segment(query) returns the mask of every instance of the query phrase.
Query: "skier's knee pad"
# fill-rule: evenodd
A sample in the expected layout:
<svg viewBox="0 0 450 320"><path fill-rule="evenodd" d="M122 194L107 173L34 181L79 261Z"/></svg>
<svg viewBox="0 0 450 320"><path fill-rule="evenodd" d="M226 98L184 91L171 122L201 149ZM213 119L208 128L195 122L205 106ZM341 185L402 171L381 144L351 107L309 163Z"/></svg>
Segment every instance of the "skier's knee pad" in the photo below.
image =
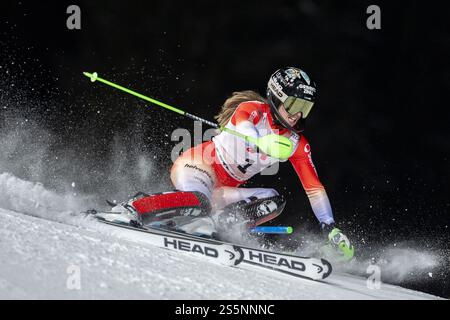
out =
<svg viewBox="0 0 450 320"><path fill-rule="evenodd" d="M255 200L252 205L253 223L256 226L262 224L271 220L275 218L281 214L285 207L286 201L282 195L277 195L275 196L269 197Z"/></svg>
<svg viewBox="0 0 450 320"><path fill-rule="evenodd" d="M194 191L170 191L155 194L147 195L133 201L132 205L143 220L151 221L160 220L182 215L197 216L209 215L211 209L211 205L209 200L203 193Z"/></svg>
<svg viewBox="0 0 450 320"><path fill-rule="evenodd" d="M280 215L286 205L286 201L282 195L277 195L272 197L262 198L259 199L255 197L251 197L247 199L229 205L223 209L225 213L237 214L241 215L243 219L248 221L248 226L256 226L264 223L271 220Z"/></svg>

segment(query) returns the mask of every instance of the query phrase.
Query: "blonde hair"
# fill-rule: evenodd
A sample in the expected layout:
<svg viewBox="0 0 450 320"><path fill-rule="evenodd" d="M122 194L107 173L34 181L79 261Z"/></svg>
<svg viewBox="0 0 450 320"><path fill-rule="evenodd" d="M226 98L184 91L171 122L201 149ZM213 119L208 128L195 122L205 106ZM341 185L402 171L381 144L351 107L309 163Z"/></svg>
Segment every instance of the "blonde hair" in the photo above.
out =
<svg viewBox="0 0 450 320"><path fill-rule="evenodd" d="M221 107L221 111L214 117L217 121L220 126L224 126L228 123L237 107L238 107L240 103L248 101L259 101L265 103L267 102L260 94L254 91L250 90L243 91L233 92L231 96L227 99Z"/></svg>

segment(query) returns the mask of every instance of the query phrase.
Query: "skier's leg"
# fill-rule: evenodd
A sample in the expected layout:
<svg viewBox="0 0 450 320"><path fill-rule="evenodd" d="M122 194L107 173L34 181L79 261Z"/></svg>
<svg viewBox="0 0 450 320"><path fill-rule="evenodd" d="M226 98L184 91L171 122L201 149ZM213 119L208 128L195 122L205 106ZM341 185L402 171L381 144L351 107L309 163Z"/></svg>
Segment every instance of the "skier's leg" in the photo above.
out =
<svg viewBox="0 0 450 320"><path fill-rule="evenodd" d="M215 174L213 169L210 164L203 160L203 153L211 148L205 148L202 144L183 153L175 162L171 170L171 179L177 191L164 192L150 195L141 193L130 200L115 207L110 211L119 213L123 213L124 219L128 218L131 224L144 225L156 221L171 219L175 217L189 216L194 217L205 216L209 214L211 210L210 200L215 183Z"/></svg>
<svg viewBox="0 0 450 320"><path fill-rule="evenodd" d="M239 188L223 187L215 190L213 198L217 214L216 219L219 225L226 225L234 223L244 223L249 227L259 225L271 220L278 216L284 209L286 201L276 190L267 188Z"/></svg>
<svg viewBox="0 0 450 320"><path fill-rule="evenodd" d="M122 223L128 223L132 225L139 226L146 225L154 221L158 221L172 218L176 216L200 216L209 214L211 209L209 200L202 193L175 191L171 191L153 194L147 194L140 192L128 201L118 204L111 208L110 213L106 212L105 219L108 220L120 221Z"/></svg>
<svg viewBox="0 0 450 320"><path fill-rule="evenodd" d="M206 155L214 146L211 142L207 142L192 148L181 155L174 163L171 169L170 178L175 188L181 192L189 194L194 194L201 199L204 208L200 215L192 215L181 217L173 217L169 222L176 225L177 228L188 233L207 236L211 236L216 231L213 220L209 216L211 209L211 202L212 194L216 184L216 175L209 157Z"/></svg>

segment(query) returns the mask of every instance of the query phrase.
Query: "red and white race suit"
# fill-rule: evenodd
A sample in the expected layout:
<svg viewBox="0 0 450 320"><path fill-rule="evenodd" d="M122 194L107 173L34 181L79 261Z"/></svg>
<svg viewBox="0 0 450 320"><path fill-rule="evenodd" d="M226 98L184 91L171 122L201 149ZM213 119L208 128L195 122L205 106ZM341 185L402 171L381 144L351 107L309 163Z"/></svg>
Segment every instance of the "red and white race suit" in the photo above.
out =
<svg viewBox="0 0 450 320"><path fill-rule="evenodd" d="M262 152L253 144L226 132L222 131L210 141L201 144L184 152L175 162L171 170L171 179L176 189L183 191L198 191L203 193L211 200L213 208L217 209L252 196L262 198L279 195L274 189L262 188L237 188L242 184L258 173L278 163L279 159L273 158ZM294 148L289 160L293 166L309 199L313 210L318 220L327 224L334 222L331 206L325 190L319 179L311 157L311 148L306 138L274 124L269 105L258 101L250 101L239 104L226 127L246 135L257 138L270 134L277 134L285 136L293 142Z"/></svg>

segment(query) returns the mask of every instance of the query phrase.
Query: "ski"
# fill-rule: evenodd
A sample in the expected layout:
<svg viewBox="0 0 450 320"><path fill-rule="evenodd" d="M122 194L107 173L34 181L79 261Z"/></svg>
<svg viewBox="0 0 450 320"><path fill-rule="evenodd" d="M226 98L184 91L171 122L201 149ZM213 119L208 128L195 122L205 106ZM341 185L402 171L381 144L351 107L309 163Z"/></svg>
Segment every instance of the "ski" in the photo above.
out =
<svg viewBox="0 0 450 320"><path fill-rule="evenodd" d="M309 257L304 257L290 254L282 253L235 244L185 233L167 228L151 227L138 227L116 222L108 221L99 217L96 217L98 221L106 224L139 232L145 234L145 241L159 247L174 251L189 253L199 256L224 265L238 267L243 264L254 266L258 268L266 269L276 271L291 276L313 280L321 280L326 278L332 273L332 267L330 263L324 259Z"/></svg>
<svg viewBox="0 0 450 320"><path fill-rule="evenodd" d="M324 279L330 275L332 271L332 266L327 260L310 257L304 257L290 254L274 252L267 250L254 248L242 245L229 244L240 248L244 254L243 263L245 263L264 268L273 270L294 276L306 278L313 280L319 280ZM189 238L194 238L204 242L215 243L228 243L219 240L206 238L181 232L176 230L166 229L161 229L169 233L175 234ZM152 227L148 227L147 230L160 230L160 228Z"/></svg>
<svg viewBox="0 0 450 320"><path fill-rule="evenodd" d="M149 230L131 226L120 223L108 221L97 217L98 221L112 226L124 228L135 231L145 232L145 242L149 243L158 247L174 251L191 254L198 257L207 258L214 262L229 266L235 266L242 262L243 258L243 252L239 247L230 244L217 242L209 242L201 241L193 237L189 238L184 236L173 233L166 232L163 230Z"/></svg>

